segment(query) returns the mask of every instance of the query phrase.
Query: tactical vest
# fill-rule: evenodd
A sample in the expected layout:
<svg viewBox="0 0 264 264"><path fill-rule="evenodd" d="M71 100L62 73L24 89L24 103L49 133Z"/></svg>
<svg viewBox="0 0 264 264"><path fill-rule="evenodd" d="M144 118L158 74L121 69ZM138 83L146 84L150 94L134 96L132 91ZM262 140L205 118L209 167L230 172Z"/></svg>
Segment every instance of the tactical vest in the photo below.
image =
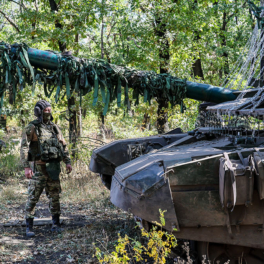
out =
<svg viewBox="0 0 264 264"><path fill-rule="evenodd" d="M37 142L32 141L30 144L29 148L29 152L28 159L30 161L41 160L47 162L56 162L54 161L60 162L63 158L63 146L61 142L60 143L57 136L59 132L56 126L51 122L50 121L50 125L46 125L36 120L33 121L29 123L35 125L35 132L37 136L38 140Z"/></svg>

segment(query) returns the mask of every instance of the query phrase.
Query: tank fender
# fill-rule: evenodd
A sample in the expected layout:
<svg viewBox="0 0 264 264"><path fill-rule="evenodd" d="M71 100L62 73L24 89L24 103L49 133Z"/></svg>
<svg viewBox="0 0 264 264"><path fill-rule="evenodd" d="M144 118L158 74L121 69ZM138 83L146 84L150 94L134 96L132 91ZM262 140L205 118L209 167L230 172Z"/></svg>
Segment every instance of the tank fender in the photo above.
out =
<svg viewBox="0 0 264 264"><path fill-rule="evenodd" d="M111 202L118 207L135 215L149 222L155 223L156 222L160 223L160 210L165 211L164 217L165 219L165 229L169 231L175 231L175 227L179 232L180 230L170 189L169 180L166 176L162 161L152 163L152 164L147 167L125 179L119 176L118 167L112 180L110 198L111 196Z"/></svg>

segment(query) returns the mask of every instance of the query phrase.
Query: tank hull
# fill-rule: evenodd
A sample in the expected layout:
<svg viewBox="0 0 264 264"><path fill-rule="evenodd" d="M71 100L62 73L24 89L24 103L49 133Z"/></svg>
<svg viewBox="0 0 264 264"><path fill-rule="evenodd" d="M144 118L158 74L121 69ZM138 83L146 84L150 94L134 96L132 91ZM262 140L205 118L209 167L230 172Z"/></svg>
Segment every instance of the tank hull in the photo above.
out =
<svg viewBox="0 0 264 264"><path fill-rule="evenodd" d="M228 151L230 158L237 159L237 150L230 141L223 137L206 140L198 140L194 136L184 135L184 136L170 144L127 162L115 167L110 192L111 202L121 209L132 213L142 220L148 223L160 222L160 210L165 211L166 230L175 232L177 238L215 243L219 243L264 249L263 236L263 211L264 205L255 186L251 204L247 205L238 203L233 210L226 210L220 201L219 174L219 160L224 157L224 153ZM252 147L240 150L244 158L254 154L256 150ZM239 187L237 192L247 192L243 187Z"/></svg>

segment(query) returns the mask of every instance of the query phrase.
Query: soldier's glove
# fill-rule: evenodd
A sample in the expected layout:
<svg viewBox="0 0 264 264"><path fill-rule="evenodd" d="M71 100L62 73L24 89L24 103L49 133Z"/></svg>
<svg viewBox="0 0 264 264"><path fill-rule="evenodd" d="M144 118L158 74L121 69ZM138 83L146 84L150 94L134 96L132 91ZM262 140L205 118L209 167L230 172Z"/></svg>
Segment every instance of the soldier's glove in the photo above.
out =
<svg viewBox="0 0 264 264"><path fill-rule="evenodd" d="M27 179L32 179L33 173L33 172L30 167L26 168L25 169L25 175Z"/></svg>
<svg viewBox="0 0 264 264"><path fill-rule="evenodd" d="M72 171L72 167L71 164L67 164L66 166L67 174L68 174Z"/></svg>

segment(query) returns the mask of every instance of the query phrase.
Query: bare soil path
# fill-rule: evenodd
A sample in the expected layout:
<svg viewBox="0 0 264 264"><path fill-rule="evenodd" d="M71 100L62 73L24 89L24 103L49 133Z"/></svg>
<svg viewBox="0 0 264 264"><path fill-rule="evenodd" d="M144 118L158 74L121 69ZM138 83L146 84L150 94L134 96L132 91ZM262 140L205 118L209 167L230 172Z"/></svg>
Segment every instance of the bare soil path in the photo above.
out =
<svg viewBox="0 0 264 264"><path fill-rule="evenodd" d="M41 196L36 208L36 218L35 222L42 222L41 225L34 226L35 237L29 239L25 236L24 215L24 209L27 197L26 192L26 184L23 180L15 181L9 181L1 185L4 202L0 203L0 263L94 263L98 263L94 256L94 244L99 244L109 249L113 247L117 239L117 233L128 234L134 229L135 223L132 216L114 207L110 201L104 186L97 182L97 178L93 178L99 186L101 194L100 200L92 198L88 200L81 196L70 203L66 188L65 192L66 198L62 196L61 208L63 221L62 226L65 230L60 234L50 232L51 224L47 219L52 219L48 207L48 200L44 192ZM43 219L45 220L43 226Z"/></svg>

